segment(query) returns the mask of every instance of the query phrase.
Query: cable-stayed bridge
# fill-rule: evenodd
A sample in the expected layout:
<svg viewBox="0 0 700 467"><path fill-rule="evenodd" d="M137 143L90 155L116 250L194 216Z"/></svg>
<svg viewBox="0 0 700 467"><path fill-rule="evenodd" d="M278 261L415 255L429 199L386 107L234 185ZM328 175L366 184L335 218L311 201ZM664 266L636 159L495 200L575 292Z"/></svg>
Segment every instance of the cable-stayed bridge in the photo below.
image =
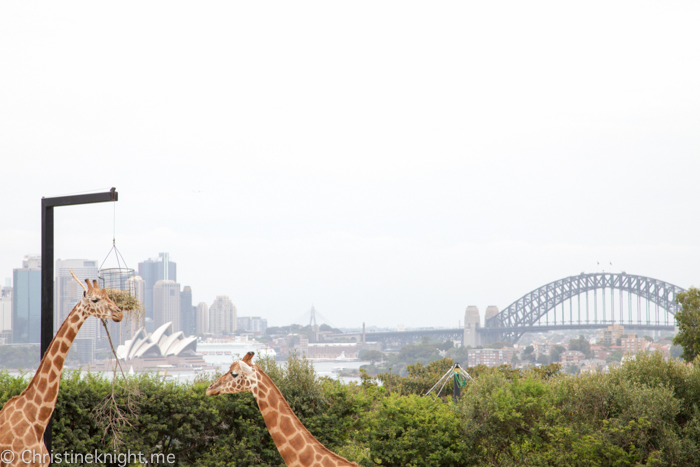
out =
<svg viewBox="0 0 700 467"><path fill-rule="evenodd" d="M383 332L365 333L366 341L382 341L386 342L398 340L409 342L419 340L423 336L429 336L436 339L471 340L464 345L483 344L500 341L515 343L526 333L565 330L580 330L603 329L615 324L623 325L626 329L644 332L651 331L673 331L675 327L674 315L679 308L675 301L677 295L685 289L658 279L623 273L582 273L576 276L571 276L548 283L526 294L493 316L487 316L483 324L478 321L478 312L471 320L467 310L464 328L444 329L427 329L402 332ZM359 340L362 336L352 334L352 338Z"/></svg>

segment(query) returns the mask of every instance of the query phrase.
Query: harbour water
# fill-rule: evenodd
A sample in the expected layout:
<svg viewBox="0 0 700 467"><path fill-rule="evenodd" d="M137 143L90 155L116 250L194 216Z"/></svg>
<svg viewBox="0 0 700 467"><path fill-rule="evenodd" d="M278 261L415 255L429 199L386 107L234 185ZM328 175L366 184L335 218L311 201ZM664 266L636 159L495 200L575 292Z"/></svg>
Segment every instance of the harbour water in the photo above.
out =
<svg viewBox="0 0 700 467"><path fill-rule="evenodd" d="M328 377L334 379L338 379L345 383L356 382L361 382L359 377L344 377L339 376L339 370L343 369L347 370L358 369L363 365L369 364L369 362L359 361L317 361L312 363L319 377ZM203 372L186 370L184 371L177 371L167 368L163 368L156 372L164 378L169 381L189 382L194 380L196 376ZM221 356L214 355L203 357L209 365L217 367L221 371L227 370L233 361L233 356L229 355ZM25 372L25 377L28 381L34 375L34 371ZM129 372L129 367L128 363L122 363L122 367L125 372ZM10 375L16 376L21 373L16 370L9 370ZM112 378L113 372L104 372L105 377ZM84 370L80 373L84 375L88 372ZM283 364L286 362L277 362Z"/></svg>

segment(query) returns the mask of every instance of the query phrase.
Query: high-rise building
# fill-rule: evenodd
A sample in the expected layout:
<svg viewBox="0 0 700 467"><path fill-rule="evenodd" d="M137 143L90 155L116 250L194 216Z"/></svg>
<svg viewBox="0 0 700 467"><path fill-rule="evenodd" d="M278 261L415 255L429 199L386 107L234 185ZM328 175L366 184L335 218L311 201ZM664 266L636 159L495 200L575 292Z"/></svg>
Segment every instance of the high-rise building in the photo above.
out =
<svg viewBox="0 0 700 467"><path fill-rule="evenodd" d="M132 339L140 328L145 326L145 309L144 312L138 315L127 313L124 318L120 323L122 331L121 334L121 344L124 344L126 340ZM132 276L127 281L127 289L130 294L138 299L141 303L143 305L145 301L145 281L139 276Z"/></svg>
<svg viewBox="0 0 700 467"><path fill-rule="evenodd" d="M174 281L170 280L162 280L155 283L153 290L154 316L154 326L156 329L169 322L172 322L172 329L174 333L181 331L180 312L181 314L180 303L180 285Z"/></svg>
<svg viewBox="0 0 700 467"><path fill-rule="evenodd" d="M257 334L265 334L267 327L267 320L263 319L260 317L237 317L237 331L248 331Z"/></svg>
<svg viewBox="0 0 700 467"><path fill-rule="evenodd" d="M196 334L199 335L209 333L209 311L208 306L205 302L200 302L196 308Z"/></svg>
<svg viewBox="0 0 700 467"><path fill-rule="evenodd" d="M5 286L0 289L0 333L12 330L12 286Z"/></svg>
<svg viewBox="0 0 700 467"><path fill-rule="evenodd" d="M22 263L22 268L13 270L12 318L13 336L13 343L40 343L41 317L41 256L25 256Z"/></svg>
<svg viewBox="0 0 700 467"><path fill-rule="evenodd" d="M186 337L196 334L196 327L195 308L192 304L192 292L190 286L186 286L182 289L180 304L181 308L180 319L181 329Z"/></svg>
<svg viewBox="0 0 700 467"><path fill-rule="evenodd" d="M236 331L237 325L237 311L235 307L228 296L217 296L214 302L209 309L209 324L210 332L216 335L227 334L232 334Z"/></svg>
<svg viewBox="0 0 700 467"><path fill-rule="evenodd" d="M170 260L168 252L159 254L158 258L152 258L138 264L138 270L139 276L145 281L145 298L143 302L145 309L145 313L147 325L146 327L148 332L153 332L157 326L153 326L155 317L154 314L154 299L153 290L156 282L163 280L169 280L177 282L177 272L176 263Z"/></svg>
<svg viewBox="0 0 700 467"><path fill-rule="evenodd" d="M71 276L71 270L82 283L87 279L98 280L98 264L96 260L75 259L63 260L58 259L55 268L56 277L54 297L54 330L58 330L60 326L75 306L81 299L84 288ZM74 341L81 350L81 354L86 357L94 355L94 351L98 334L98 320L90 318L85 321ZM91 361L91 359L82 361Z"/></svg>

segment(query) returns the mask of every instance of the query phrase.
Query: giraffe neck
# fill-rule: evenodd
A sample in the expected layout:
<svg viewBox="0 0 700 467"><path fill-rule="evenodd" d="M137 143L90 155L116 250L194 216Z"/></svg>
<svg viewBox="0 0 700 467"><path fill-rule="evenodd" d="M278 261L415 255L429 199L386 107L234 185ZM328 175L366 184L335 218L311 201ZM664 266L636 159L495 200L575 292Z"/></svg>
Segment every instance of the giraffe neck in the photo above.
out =
<svg viewBox="0 0 700 467"><path fill-rule="evenodd" d="M263 418L279 452L288 467L330 466L334 467L357 466L331 451L322 444L310 433L293 412L281 392L270 378L258 368L257 372L260 377L260 382L251 390L261 411Z"/></svg>
<svg viewBox="0 0 700 467"><path fill-rule="evenodd" d="M28 386L19 397L26 399L28 404L32 404L38 407L37 423L45 428L56 404L63 367L67 354L79 330L89 315L85 313L80 301L68 315L50 344L42 359L38 369Z"/></svg>

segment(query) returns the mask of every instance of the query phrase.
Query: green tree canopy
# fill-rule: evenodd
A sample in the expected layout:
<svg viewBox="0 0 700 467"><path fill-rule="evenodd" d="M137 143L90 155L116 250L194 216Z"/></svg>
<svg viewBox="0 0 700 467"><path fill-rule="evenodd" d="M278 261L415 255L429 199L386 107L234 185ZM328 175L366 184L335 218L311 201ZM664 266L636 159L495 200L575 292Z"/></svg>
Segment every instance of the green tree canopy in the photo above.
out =
<svg viewBox="0 0 700 467"><path fill-rule="evenodd" d="M578 339L571 339L569 343L569 350L582 352L589 359L592 353L590 349L590 344L588 340L581 334Z"/></svg>
<svg viewBox="0 0 700 467"><path fill-rule="evenodd" d="M362 350L359 355L360 359L369 361L372 363L382 361L387 357L383 352L375 350Z"/></svg>
<svg viewBox="0 0 700 467"><path fill-rule="evenodd" d="M673 339L673 343L679 345L683 348L682 358L687 361L693 361L700 351L700 290L696 288L692 287L686 291L679 293L676 298L676 302L681 306L681 310L674 315L677 322L679 331Z"/></svg>

